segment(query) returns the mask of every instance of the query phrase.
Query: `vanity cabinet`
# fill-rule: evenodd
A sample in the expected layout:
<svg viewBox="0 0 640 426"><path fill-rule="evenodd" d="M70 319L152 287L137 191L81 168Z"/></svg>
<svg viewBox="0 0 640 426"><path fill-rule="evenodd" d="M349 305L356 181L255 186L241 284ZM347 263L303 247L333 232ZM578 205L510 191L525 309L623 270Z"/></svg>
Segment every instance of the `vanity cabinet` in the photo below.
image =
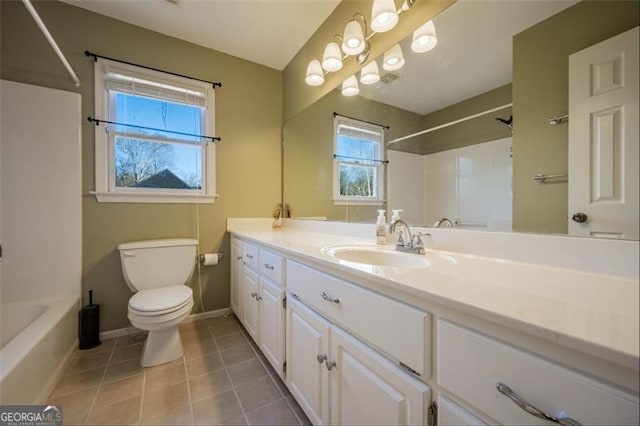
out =
<svg viewBox="0 0 640 426"><path fill-rule="evenodd" d="M286 332L287 362L286 384L313 424L386 424L426 424L426 408L431 397L430 389L407 372L362 342L307 307L294 296L290 294L287 310Z"/></svg>
<svg viewBox="0 0 640 426"><path fill-rule="evenodd" d="M585 375L469 329L441 319L438 323L438 385L462 399L502 424L517 425L550 424L547 420L536 417L517 405L516 401L529 404L545 413L557 418L571 418L582 424L595 424L638 425L639 419L638 399Z"/></svg>
<svg viewBox="0 0 640 426"><path fill-rule="evenodd" d="M242 283L243 263L243 241L233 238L231 239L231 269L230 273L231 277L230 288L230 307L235 314L240 319L244 318L243 317L244 296Z"/></svg>
<svg viewBox="0 0 640 426"><path fill-rule="evenodd" d="M283 375L284 357L285 353L284 333L285 329L284 316L285 311L284 304L285 292L283 287L284 273L284 257L270 251L248 243L233 239L232 248L238 243L241 248L242 256L236 256L242 259L238 282L235 283L232 275L232 307L240 319L248 333L254 340L279 375ZM234 293L241 295L241 307L237 310L233 308L233 301ZM236 283L238 288L233 288Z"/></svg>

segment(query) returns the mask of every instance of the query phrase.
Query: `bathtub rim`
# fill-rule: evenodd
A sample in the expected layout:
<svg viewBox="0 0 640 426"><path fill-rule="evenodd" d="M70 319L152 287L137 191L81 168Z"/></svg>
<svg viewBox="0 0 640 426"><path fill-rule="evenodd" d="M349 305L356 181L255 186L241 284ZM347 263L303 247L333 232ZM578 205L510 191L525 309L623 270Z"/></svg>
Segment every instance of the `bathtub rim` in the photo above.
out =
<svg viewBox="0 0 640 426"><path fill-rule="evenodd" d="M29 301L8 302L8 303L41 304L47 306L47 310L39 316L3 347L0 350L0 382L2 382L16 367L35 347L62 319L68 312L76 306L80 306L80 297L70 297L66 297L41 299Z"/></svg>

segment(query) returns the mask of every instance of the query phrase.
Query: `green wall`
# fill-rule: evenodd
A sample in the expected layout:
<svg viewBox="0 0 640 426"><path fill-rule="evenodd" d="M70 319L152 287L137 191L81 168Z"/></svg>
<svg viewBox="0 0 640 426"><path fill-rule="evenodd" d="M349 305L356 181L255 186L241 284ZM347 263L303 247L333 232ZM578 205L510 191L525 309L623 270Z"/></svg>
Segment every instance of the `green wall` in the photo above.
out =
<svg viewBox="0 0 640 426"><path fill-rule="evenodd" d="M282 72L206 48L125 23L56 1L35 1L34 5L80 78L82 85L77 89L21 2L1 0L1 61L0 76L4 79L77 92L82 95L82 116L94 115L93 62L84 55L84 50L165 70L223 83L223 87L216 90L216 132L224 140L216 146L216 173L218 200L214 205L98 203L89 192L94 190L94 125L82 121L83 291L94 289L96 302L102 305L101 329L109 330L128 326L127 303L131 294L122 276L119 257L116 247L121 242L144 239L199 236L201 252L222 251L225 256L222 263L214 267L202 267L201 280L205 311L229 307L229 243L225 231L226 217L269 217L276 203L280 200L281 176ZM194 312L200 311L197 270L191 283L197 300Z"/></svg>
<svg viewBox="0 0 640 426"><path fill-rule="evenodd" d="M568 165L568 124L552 126L547 123L550 117L568 114L568 59L569 55L639 25L639 1L593 1L581 2L514 36L513 43L513 110L515 119L513 151L513 193L514 197L513 222L514 231L566 234L568 210L568 183L538 184L533 181L533 176L538 173L566 173Z"/></svg>

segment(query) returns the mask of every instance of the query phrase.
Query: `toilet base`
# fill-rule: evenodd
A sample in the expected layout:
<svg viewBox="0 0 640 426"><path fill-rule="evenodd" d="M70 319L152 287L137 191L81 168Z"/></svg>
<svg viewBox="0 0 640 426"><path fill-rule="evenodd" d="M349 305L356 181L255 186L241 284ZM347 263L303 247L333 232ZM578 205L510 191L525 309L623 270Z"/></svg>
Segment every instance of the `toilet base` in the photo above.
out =
<svg viewBox="0 0 640 426"><path fill-rule="evenodd" d="M183 356L183 350L177 325L155 330L150 330L144 346L141 358L141 367L149 367L170 362L175 360Z"/></svg>

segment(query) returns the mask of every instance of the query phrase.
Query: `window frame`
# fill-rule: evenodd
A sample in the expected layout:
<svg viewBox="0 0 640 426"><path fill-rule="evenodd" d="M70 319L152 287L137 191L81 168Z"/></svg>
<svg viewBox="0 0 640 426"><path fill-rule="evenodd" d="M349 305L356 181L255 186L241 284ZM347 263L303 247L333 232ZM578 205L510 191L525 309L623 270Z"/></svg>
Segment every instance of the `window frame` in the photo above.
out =
<svg viewBox="0 0 640 426"><path fill-rule="evenodd" d="M95 191L91 192L99 202L150 203L214 203L217 197L215 190L215 143L211 141L202 141L197 144L190 144L174 138L150 137L141 139L159 143L178 144L201 146L201 189L142 188L120 187L116 186L116 175L115 140L121 133L109 128L114 125L100 123L95 126ZM199 91L205 94L204 105L201 110L201 135L215 135L215 90L211 84L118 62L98 58L94 65L95 117L103 120L114 121L116 110L115 96L119 93L137 95L125 90L110 90L107 86L107 72L118 72L124 75L145 79L162 84L166 84L183 89ZM175 99L156 96L157 99L165 99L169 102L180 102ZM139 93L140 97L145 93Z"/></svg>
<svg viewBox="0 0 640 426"><path fill-rule="evenodd" d="M333 172L333 205L351 205L376 206L383 205L384 201L384 176L385 172L384 163L385 150L384 141L384 127L374 124L338 115L334 115L333 140L334 163ZM340 167L342 164L349 165L362 165L355 161L347 159L341 159L338 153L338 130L341 125L352 127L363 131L376 133L380 135L379 140L370 139L370 142L376 144L376 157L373 165L366 165L374 168L376 172L375 180L376 190L376 195L371 197L361 196L349 196L340 194Z"/></svg>

